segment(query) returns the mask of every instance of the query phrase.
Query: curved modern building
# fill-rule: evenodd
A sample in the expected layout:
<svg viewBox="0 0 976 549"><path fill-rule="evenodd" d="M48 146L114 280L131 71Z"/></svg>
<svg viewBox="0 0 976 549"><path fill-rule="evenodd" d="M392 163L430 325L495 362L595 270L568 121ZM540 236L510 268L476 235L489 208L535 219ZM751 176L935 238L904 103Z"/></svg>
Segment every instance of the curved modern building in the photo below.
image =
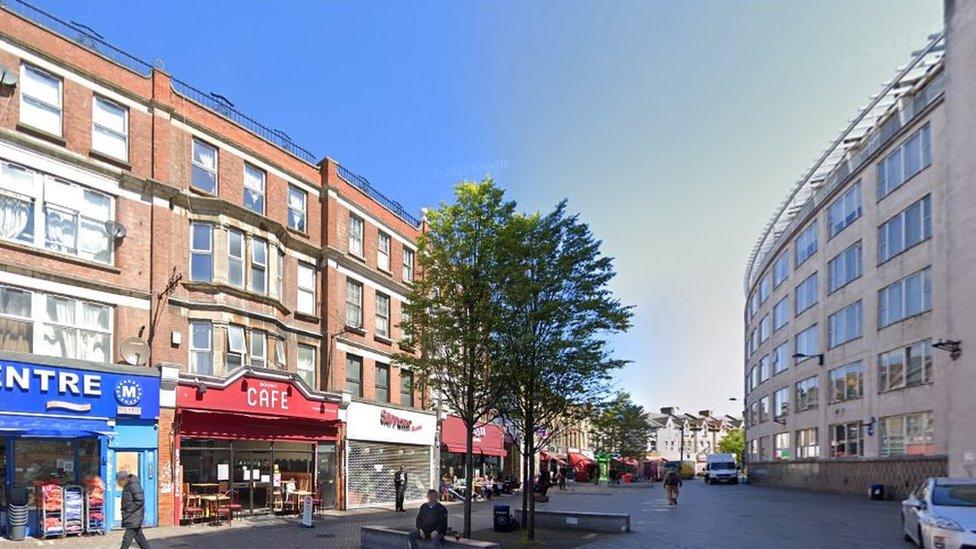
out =
<svg viewBox="0 0 976 549"><path fill-rule="evenodd" d="M871 484L884 484L892 496L906 493L928 475L972 475L976 461L976 420L974 414L976 387L972 357L962 351L974 330L976 246L976 142L974 138L974 20L976 5L946 3L946 32L933 36L855 117L791 191L763 231L747 263L746 279L744 383L747 457L751 482L863 494Z"/></svg>

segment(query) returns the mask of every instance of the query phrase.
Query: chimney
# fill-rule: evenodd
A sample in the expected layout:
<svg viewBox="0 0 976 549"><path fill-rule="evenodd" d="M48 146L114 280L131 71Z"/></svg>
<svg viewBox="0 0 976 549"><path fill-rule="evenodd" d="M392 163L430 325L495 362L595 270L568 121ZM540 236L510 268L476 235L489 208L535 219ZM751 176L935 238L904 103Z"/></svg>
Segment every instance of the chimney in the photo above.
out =
<svg viewBox="0 0 976 549"><path fill-rule="evenodd" d="M672 415L675 409L674 407L663 407L661 408L660 409L660 413L664 415Z"/></svg>
<svg viewBox="0 0 976 549"><path fill-rule="evenodd" d="M700 410L698 413L699 416L706 417L711 417L711 410Z"/></svg>

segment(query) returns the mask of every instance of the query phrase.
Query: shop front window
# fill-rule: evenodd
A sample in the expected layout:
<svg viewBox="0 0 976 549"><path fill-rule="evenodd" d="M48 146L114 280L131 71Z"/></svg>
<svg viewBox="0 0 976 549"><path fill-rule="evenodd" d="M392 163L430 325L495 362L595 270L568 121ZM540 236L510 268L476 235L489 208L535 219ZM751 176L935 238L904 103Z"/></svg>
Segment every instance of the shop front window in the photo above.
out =
<svg viewBox="0 0 976 549"><path fill-rule="evenodd" d="M14 443L14 463L12 485L26 487L28 494L28 506L35 505L35 483L50 480L58 480L65 484L74 484L87 477L100 475L100 454L98 439L77 440L18 438ZM77 449L79 460L75 459Z"/></svg>

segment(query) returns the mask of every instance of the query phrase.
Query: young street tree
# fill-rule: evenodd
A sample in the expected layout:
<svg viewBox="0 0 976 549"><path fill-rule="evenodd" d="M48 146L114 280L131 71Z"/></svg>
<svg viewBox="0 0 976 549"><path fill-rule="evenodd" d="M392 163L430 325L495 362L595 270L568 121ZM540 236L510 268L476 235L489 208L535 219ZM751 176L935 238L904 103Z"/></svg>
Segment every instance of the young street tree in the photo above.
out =
<svg viewBox="0 0 976 549"><path fill-rule="evenodd" d="M523 462L523 508L527 510L527 537L534 540L534 498L529 497L534 476L534 456L559 427L585 408L605 386L611 371L622 366L624 361L612 358L607 339L609 335L626 330L630 324L631 310L619 302L607 286L615 275L611 259L601 255L599 242L576 215L568 215L564 201L546 215L517 215L505 230L504 282L499 289L501 317L496 333L499 362L503 369L508 390L500 406L500 413L521 437Z"/></svg>
<svg viewBox="0 0 976 549"><path fill-rule="evenodd" d="M598 408L593 421L597 450L603 452L614 454L629 458L641 458L646 451L649 429L648 416L643 407L631 401L630 393L624 392L618 392L613 399L605 403Z"/></svg>
<svg viewBox="0 0 976 549"><path fill-rule="evenodd" d="M718 450L723 453L731 453L735 455L737 462L741 465L743 462L743 454L745 446L745 440L744 431L739 428L735 428L729 430L725 435L718 443Z"/></svg>
<svg viewBox="0 0 976 549"><path fill-rule="evenodd" d="M492 417L503 388L500 380L502 372L496 360L495 335L502 320L498 298L502 277L503 256L507 251L507 245L503 240L514 213L515 203L504 201L503 192L488 179L480 183L464 182L455 187L455 203L441 206L427 213L427 230L417 241L420 276L410 291L405 309L408 317L400 323L405 334L420 352L419 356L401 354L396 357L399 362L412 365L433 396L461 418L467 429L465 463L464 537L470 537L473 464L472 454L474 427Z"/></svg>

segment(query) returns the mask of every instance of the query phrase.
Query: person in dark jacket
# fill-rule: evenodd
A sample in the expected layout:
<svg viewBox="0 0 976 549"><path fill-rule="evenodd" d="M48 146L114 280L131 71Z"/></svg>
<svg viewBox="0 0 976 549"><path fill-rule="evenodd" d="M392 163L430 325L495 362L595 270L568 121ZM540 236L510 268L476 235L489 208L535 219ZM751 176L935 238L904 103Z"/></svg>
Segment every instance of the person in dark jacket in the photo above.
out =
<svg viewBox="0 0 976 549"><path fill-rule="evenodd" d="M421 506L416 519L416 529L410 533L410 543L411 549L418 549L420 539L430 539L432 547L439 548L441 540L446 535L448 527L448 510L438 500L438 490L429 490L427 494L427 502Z"/></svg>
<svg viewBox="0 0 976 549"><path fill-rule="evenodd" d="M405 510L403 507L405 493L407 482L407 475L402 466L401 465L394 474L395 502L396 506L395 510L399 512L404 512Z"/></svg>
<svg viewBox="0 0 976 549"><path fill-rule="evenodd" d="M125 530L120 549L128 549L134 539L140 549L150 549L150 544L142 532L145 510L145 498L143 489L137 477L125 471L119 471L116 476L116 480L119 486L123 488L121 500L121 525Z"/></svg>

